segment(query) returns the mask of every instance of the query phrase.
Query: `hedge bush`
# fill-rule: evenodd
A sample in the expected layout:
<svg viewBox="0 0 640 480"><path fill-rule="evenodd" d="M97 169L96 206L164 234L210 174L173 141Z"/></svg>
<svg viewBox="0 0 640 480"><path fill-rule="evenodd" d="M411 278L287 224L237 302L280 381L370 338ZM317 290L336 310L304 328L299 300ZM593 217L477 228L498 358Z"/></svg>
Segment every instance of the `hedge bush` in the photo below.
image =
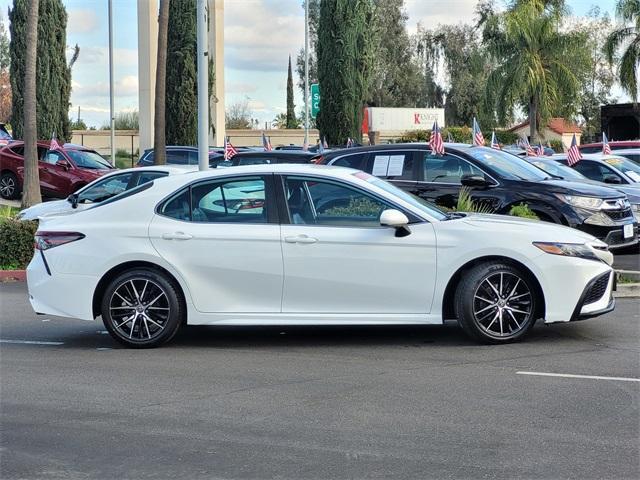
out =
<svg viewBox="0 0 640 480"><path fill-rule="evenodd" d="M451 137L452 141L458 143L472 143L472 128L465 126L461 127L446 127L442 129L442 135L445 142ZM431 135L431 130L416 130L406 132L400 137L394 140L399 143L428 142ZM499 143L503 145L510 145L515 144L519 137L516 133L500 130L496 130L496 137ZM484 132L485 140L489 144L492 132Z"/></svg>
<svg viewBox="0 0 640 480"><path fill-rule="evenodd" d="M38 221L20 221L13 218L5 218L0 221L0 269L4 270L15 269L24 269L31 259L34 251L34 235L38 227Z"/></svg>

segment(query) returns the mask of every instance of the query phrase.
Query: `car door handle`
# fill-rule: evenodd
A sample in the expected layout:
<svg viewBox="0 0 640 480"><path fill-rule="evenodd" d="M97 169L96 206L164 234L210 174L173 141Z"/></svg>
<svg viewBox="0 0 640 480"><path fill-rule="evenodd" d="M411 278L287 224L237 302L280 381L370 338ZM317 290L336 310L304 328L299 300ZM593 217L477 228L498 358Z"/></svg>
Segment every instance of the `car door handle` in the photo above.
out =
<svg viewBox="0 0 640 480"><path fill-rule="evenodd" d="M318 241L316 238L310 237L306 235L299 235L295 236L291 236L285 237L285 242L288 243L293 243L310 244L315 243Z"/></svg>
<svg viewBox="0 0 640 480"><path fill-rule="evenodd" d="M162 238L166 240L188 240L193 238L193 236L189 234L187 234L183 232L174 232L172 233L166 233L162 234Z"/></svg>

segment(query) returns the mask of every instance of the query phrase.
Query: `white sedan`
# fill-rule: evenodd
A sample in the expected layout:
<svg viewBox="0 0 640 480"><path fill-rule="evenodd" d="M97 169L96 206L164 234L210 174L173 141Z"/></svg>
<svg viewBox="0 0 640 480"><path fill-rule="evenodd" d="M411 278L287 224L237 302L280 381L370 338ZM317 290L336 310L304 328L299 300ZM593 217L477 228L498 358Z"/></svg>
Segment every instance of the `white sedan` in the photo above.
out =
<svg viewBox="0 0 640 480"><path fill-rule="evenodd" d="M27 270L30 300L35 312L91 320L100 316L114 339L130 347L152 347L171 340L181 325L271 325L442 324L444 320L456 318L464 331L477 340L498 344L521 339L540 318L547 323L566 322L599 315L614 309L612 257L604 243L582 232L553 224L491 215L447 214L381 180L359 171L344 168L303 165L257 165L170 176L140 186L75 215L43 218L36 236L36 252Z"/></svg>
<svg viewBox="0 0 640 480"><path fill-rule="evenodd" d="M155 179L170 175L185 173L190 171L194 171L198 168L191 166L165 166L154 166L117 170L112 173L103 176L95 180L63 200L54 200L41 203L20 211L16 218L23 220L35 220L44 216L67 214L83 210L142 184Z"/></svg>

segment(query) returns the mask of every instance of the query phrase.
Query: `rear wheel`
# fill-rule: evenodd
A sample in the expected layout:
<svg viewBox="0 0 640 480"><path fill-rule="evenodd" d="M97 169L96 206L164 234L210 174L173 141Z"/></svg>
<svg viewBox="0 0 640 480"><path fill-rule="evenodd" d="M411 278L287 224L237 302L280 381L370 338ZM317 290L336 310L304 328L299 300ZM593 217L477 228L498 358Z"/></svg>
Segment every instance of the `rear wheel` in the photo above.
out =
<svg viewBox="0 0 640 480"><path fill-rule="evenodd" d="M5 199L14 199L18 198L20 191L18 181L16 175L10 172L5 172L0 175L0 196Z"/></svg>
<svg viewBox="0 0 640 480"><path fill-rule="evenodd" d="M527 334L536 321L540 302L537 291L529 277L513 266L505 263L491 263L487 262L475 266L464 275L456 290L455 307L460 326L471 337L486 343L506 343L518 340Z"/></svg>
<svg viewBox="0 0 640 480"><path fill-rule="evenodd" d="M101 310L104 325L115 340L129 347L136 348L148 348L158 346L170 340L177 332L181 324L186 311L176 287L173 282L160 273L149 269L134 269L121 274L112 280L106 289L102 299Z"/></svg>

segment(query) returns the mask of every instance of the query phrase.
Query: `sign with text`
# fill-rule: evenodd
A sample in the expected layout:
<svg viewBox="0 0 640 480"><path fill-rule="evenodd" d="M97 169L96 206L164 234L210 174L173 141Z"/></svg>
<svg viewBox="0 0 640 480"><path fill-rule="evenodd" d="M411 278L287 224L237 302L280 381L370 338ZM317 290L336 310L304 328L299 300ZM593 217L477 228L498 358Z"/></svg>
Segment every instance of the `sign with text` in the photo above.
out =
<svg viewBox="0 0 640 480"><path fill-rule="evenodd" d="M319 111L320 105L320 95L319 84L312 84L310 88L311 103L311 107L310 112L312 118L316 118Z"/></svg>

